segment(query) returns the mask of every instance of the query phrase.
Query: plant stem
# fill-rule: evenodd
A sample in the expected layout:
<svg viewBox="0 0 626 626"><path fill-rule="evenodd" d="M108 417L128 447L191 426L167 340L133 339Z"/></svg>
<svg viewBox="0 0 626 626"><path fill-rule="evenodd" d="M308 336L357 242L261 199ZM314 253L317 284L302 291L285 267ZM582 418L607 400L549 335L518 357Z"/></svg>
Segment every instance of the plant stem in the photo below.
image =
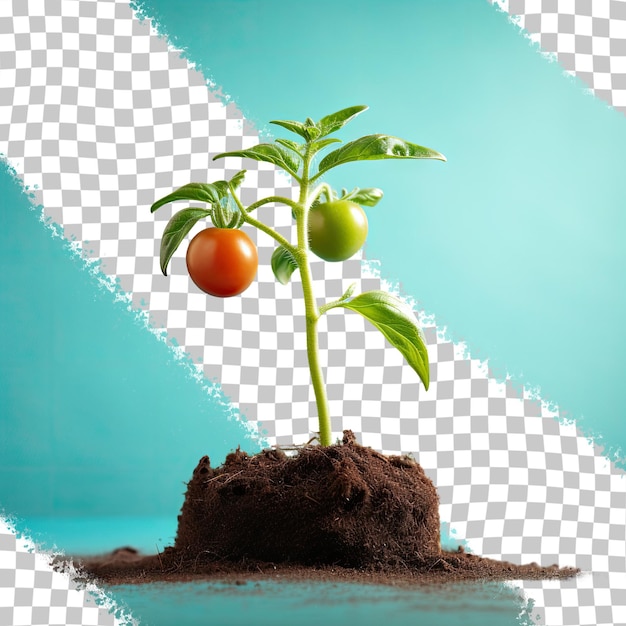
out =
<svg viewBox="0 0 626 626"><path fill-rule="evenodd" d="M303 176L297 180L301 184L298 203L282 197L274 196L260 200L245 209L237 195L233 186L229 183L231 193L241 213L243 221L263 231L292 253L298 264L300 272L305 304L307 355L311 379L315 395L319 426L319 438L321 446L329 446L332 442L331 422L323 373L319 361L319 351L317 323L321 315L314 296L310 265L308 259L308 214L311 203L324 191L330 200L333 190L326 184L321 184L310 194L309 170L311 159L310 150L308 146L303 159ZM250 215L250 211L270 202L281 202L292 207L296 219L297 231L297 247L292 246L282 235ZM332 304L326 306L324 310L331 308Z"/></svg>
<svg viewBox="0 0 626 626"><path fill-rule="evenodd" d="M312 198L309 198L309 169L311 158L310 152L307 146L303 161L303 169L300 188L299 204L302 211L298 211L296 215L298 250L298 259L305 305L307 348L307 354L312 384L314 390L318 415L320 442L321 446L329 446L332 442L331 424L324 380L322 371L319 361L319 351L317 325L320 315L313 292L311 271L307 253L308 249L308 211Z"/></svg>

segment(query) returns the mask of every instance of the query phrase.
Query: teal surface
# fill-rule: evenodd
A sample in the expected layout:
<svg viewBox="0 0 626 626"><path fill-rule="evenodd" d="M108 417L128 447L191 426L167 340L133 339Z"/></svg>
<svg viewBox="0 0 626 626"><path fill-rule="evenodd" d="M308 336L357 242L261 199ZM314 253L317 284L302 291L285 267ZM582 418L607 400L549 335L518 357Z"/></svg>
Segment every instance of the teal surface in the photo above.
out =
<svg viewBox="0 0 626 626"><path fill-rule="evenodd" d="M532 624L532 608L526 605L518 592L501 584L459 584L406 590L389 587L326 583L292 583L280 579L275 581L248 582L242 585L204 582L163 585L121 586L112 589L114 598L132 608L133 616L139 619L142 626L169 626L182 623L186 626L234 625L277 626L296 625L305 626L357 624L361 626L437 624L441 626L465 626L470 623L485 626L516 626Z"/></svg>
<svg viewBox="0 0 626 626"><path fill-rule="evenodd" d="M5 225L0 230L0 292L2 321L0 332L0 510L26 518L39 516L62 517L93 515L168 515L174 521L182 503L184 490L198 459L206 453L218 464L237 444L256 452L260 445L249 439L240 421L229 420L225 400L219 394L212 399L176 360L166 344L157 340L111 293L100 287L98 281L70 251L62 239L51 235L6 167L0 167L0 211Z"/></svg>
<svg viewBox="0 0 626 626"><path fill-rule="evenodd" d="M178 2L147 0L140 5L207 75L264 133L275 132L268 120L316 118L350 104L368 104L372 108L341 132L344 139L375 132L394 134L444 152L449 162L355 164L332 171L327 180L337 187L378 186L385 190L385 201L369 211L370 231L365 256L381 262L381 273L415 299L455 341L466 341L473 357L487 360L498 379L509 373L516 384L539 388L542 398L555 403L588 434L594 434L616 458L626 447L626 396L622 392L622 359L626 346L622 323L626 315L625 265L626 201L621 180L626 169L626 119L585 92L583 83L564 76L559 64L547 62L504 15L484 0L346 0L318 0L314 4L267 0L222 0Z"/></svg>

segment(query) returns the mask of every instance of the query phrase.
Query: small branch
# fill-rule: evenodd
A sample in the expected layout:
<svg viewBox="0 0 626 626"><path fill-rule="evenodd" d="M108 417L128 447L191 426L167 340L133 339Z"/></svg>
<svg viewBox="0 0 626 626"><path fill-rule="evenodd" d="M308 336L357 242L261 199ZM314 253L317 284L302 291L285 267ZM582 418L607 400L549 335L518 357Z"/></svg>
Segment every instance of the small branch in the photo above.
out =
<svg viewBox="0 0 626 626"><path fill-rule="evenodd" d="M342 306L343 301L344 300L340 299L319 306L319 315L320 317L328 311L334 308L338 308L338 307Z"/></svg>
<svg viewBox="0 0 626 626"><path fill-rule="evenodd" d="M300 205L296 202L288 198L280 196L271 196L260 200L253 203L248 207L246 212L249 213L254 210L266 204L272 203L272 202L285 204L295 210L299 210L301 209Z"/></svg>
<svg viewBox="0 0 626 626"><path fill-rule="evenodd" d="M352 283L340 298L334 301L328 303L319 307L319 316L323 315L327 311L333 308L340 307L347 299L351 297L355 287L356 283Z"/></svg>
<svg viewBox="0 0 626 626"><path fill-rule="evenodd" d="M323 193L326 195L327 201L331 201L333 198L333 191L328 183L323 182L319 184L316 188L314 188L309 197L307 204L311 206L316 199Z"/></svg>
<svg viewBox="0 0 626 626"><path fill-rule="evenodd" d="M298 249L291 244L287 239L262 222L250 216L248 212L250 208L247 211L236 194L235 191L230 182L229 183L229 188L234 199L241 213L243 221L257 228L271 237L288 250L294 257L298 261L300 257L298 253Z"/></svg>
<svg viewBox="0 0 626 626"><path fill-rule="evenodd" d="M243 220L253 226L264 232L275 240L292 254L298 263L301 256L298 251L298 249L291 244L287 239L263 223L253 218L248 215L244 215Z"/></svg>

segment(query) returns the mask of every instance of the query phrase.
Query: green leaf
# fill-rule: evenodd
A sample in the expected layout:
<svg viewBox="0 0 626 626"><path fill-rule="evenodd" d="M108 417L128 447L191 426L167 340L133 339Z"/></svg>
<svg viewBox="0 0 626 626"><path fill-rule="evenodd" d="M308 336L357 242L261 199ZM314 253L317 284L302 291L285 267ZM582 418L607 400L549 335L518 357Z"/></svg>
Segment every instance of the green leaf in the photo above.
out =
<svg viewBox="0 0 626 626"><path fill-rule="evenodd" d="M446 161L446 157L434 150L408 142L393 136L377 134L362 137L346 144L330 153L320 162L318 176L329 169L348 162L368 160L391 159L436 159Z"/></svg>
<svg viewBox="0 0 626 626"><path fill-rule="evenodd" d="M274 251L271 258L271 267L276 278L280 283L284 285L288 284L293 273L298 267L297 262L289 250L280 245Z"/></svg>
<svg viewBox="0 0 626 626"><path fill-rule="evenodd" d="M223 203L228 197L229 191L229 186L227 181L221 180L222 181L217 181L213 183L214 186L217 190L219 194L220 199L219 203Z"/></svg>
<svg viewBox="0 0 626 626"><path fill-rule="evenodd" d="M309 138L307 127L303 123L295 121L274 120L269 123L278 125L290 131L299 135L306 140L310 139Z"/></svg>
<svg viewBox="0 0 626 626"><path fill-rule="evenodd" d="M167 275L167 266L171 258L184 238L199 219L209 216L212 212L198 208L188 208L180 211L171 218L166 226L161 242L160 251L160 264L163 274Z"/></svg>
<svg viewBox="0 0 626 626"><path fill-rule="evenodd" d="M252 159L271 163L280 167L295 176L299 168L300 160L295 158L293 154L273 144L267 144L263 143L248 149L223 153L219 154L212 159L215 160L226 157L233 156Z"/></svg>
<svg viewBox="0 0 626 626"><path fill-rule="evenodd" d="M363 293L347 301L337 303L338 306L350 309L360 314L373 324L385 337L389 343L399 350L421 379L427 390L429 386L429 363L428 354L423 335L410 308L400 300L383 291L376 290Z"/></svg>
<svg viewBox="0 0 626 626"><path fill-rule="evenodd" d="M229 195L221 200L220 203L215 204L211 213L211 220L216 227L226 229L239 228L243 223L243 217L232 197ZM229 185L224 181L222 181L225 186Z"/></svg>
<svg viewBox="0 0 626 626"><path fill-rule="evenodd" d="M230 179L231 186L232 184L233 189L237 189L242 183L244 179L247 172L247 170L242 170L238 172Z"/></svg>
<svg viewBox="0 0 626 626"><path fill-rule="evenodd" d="M368 107L364 105L358 105L343 109L320 119L317 125L321 132L320 136L325 136L337 131L362 112L368 109Z"/></svg>
<svg viewBox="0 0 626 626"><path fill-rule="evenodd" d="M311 143L310 148L310 152L311 156L312 156L329 145L335 143L341 143L341 140L334 138L324 138L315 141Z"/></svg>
<svg viewBox="0 0 626 626"><path fill-rule="evenodd" d="M307 139L311 141L315 140L321 136L321 131L314 121L310 117L305 120L304 125L306 129L307 135Z"/></svg>
<svg viewBox="0 0 626 626"><path fill-rule="evenodd" d="M279 144L293 151L301 157L302 151L302 144L297 143L297 142L285 139L280 138L275 140Z"/></svg>
<svg viewBox="0 0 626 626"><path fill-rule="evenodd" d="M356 283L352 283L346 290L342 296L341 296L340 300L345 300L351 297L356 287Z"/></svg>
<svg viewBox="0 0 626 626"><path fill-rule="evenodd" d="M197 201L206 202L212 204L219 202L220 199L226 195L223 190L219 188L219 183L214 184L200 183L189 183L157 201L151 207L152 214L159 208L165 204L179 200Z"/></svg>
<svg viewBox="0 0 626 626"><path fill-rule="evenodd" d="M375 188L354 188L351 192L342 194L341 200L342 199L351 201L362 206L374 207L382 198L383 194L382 190Z"/></svg>

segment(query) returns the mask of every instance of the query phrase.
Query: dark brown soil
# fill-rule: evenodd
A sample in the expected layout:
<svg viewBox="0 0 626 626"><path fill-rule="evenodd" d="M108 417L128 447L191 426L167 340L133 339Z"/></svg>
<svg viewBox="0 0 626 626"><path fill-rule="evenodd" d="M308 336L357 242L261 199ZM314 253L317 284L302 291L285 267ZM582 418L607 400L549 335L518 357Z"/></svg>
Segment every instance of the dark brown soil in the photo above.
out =
<svg viewBox="0 0 626 626"><path fill-rule="evenodd" d="M385 456L358 444L350 431L345 431L343 443L327 447L306 445L291 457L279 450L267 450L251 457L239 450L228 455L223 466L212 468L208 457L203 457L194 471L180 515L175 545L154 556L141 556L128 547L101 558L84 560L84 568L102 581L111 584L192 579L202 577L237 580L259 577L343 579L377 583L408 584L451 580L560 578L576 575L578 569L519 565L478 557L462 551L448 552L440 548L439 500L436 489L419 464L409 457Z"/></svg>

